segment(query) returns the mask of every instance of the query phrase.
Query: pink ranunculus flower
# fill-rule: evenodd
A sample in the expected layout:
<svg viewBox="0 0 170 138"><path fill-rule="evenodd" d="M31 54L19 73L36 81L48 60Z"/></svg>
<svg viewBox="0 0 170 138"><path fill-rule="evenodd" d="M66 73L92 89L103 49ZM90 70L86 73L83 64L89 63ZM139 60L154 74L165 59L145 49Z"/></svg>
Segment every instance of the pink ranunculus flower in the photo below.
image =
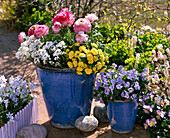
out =
<svg viewBox="0 0 170 138"><path fill-rule="evenodd" d="M60 11L63 12L68 12L68 8L64 8Z"/></svg>
<svg viewBox="0 0 170 138"><path fill-rule="evenodd" d="M88 35L87 34L83 34L85 33L81 31L76 35L76 41L81 43L89 41L88 40Z"/></svg>
<svg viewBox="0 0 170 138"><path fill-rule="evenodd" d="M62 11L58 13L53 19L53 25L56 21L61 23L62 25L67 26L67 24L70 28L71 27L75 20L74 15L70 12L66 11L69 9L65 8L61 10Z"/></svg>
<svg viewBox="0 0 170 138"><path fill-rule="evenodd" d="M23 43L23 42L26 37L26 36L25 32L20 32L20 34L18 36L19 42L22 43Z"/></svg>
<svg viewBox="0 0 170 138"><path fill-rule="evenodd" d="M61 23L56 21L52 27L52 31L53 29L54 33L58 34L56 33L59 33L61 27Z"/></svg>
<svg viewBox="0 0 170 138"><path fill-rule="evenodd" d="M82 31L87 33L90 29L91 31L91 26L92 28L90 21L89 20L84 18L81 18L77 20L74 25L74 32L78 33L78 32Z"/></svg>
<svg viewBox="0 0 170 138"><path fill-rule="evenodd" d="M28 32L28 36L34 35L34 33L35 27L39 24L34 24L36 25L32 25L29 29Z"/></svg>
<svg viewBox="0 0 170 138"><path fill-rule="evenodd" d="M41 36L45 35L49 34L49 29L47 25L37 25L35 28L34 32L34 36L37 37L43 37Z"/></svg>
<svg viewBox="0 0 170 138"><path fill-rule="evenodd" d="M97 20L98 20L98 16L97 18L96 14L87 14L87 16L85 16L85 19L87 19L92 23Z"/></svg>

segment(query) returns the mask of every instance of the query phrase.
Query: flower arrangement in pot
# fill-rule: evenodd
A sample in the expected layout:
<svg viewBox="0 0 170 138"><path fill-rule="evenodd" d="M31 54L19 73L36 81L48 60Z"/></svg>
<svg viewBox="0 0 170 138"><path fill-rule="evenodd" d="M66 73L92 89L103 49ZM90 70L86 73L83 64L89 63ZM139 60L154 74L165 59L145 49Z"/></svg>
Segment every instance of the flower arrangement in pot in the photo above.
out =
<svg viewBox="0 0 170 138"><path fill-rule="evenodd" d="M128 133L133 130L136 118L136 116L138 108L138 104L139 98L142 92L145 91L145 86L147 83L146 76L147 74L146 69L141 73L140 74L134 69L126 71L122 66L116 67L118 66L114 63L113 63L110 69L97 75L96 82L94 89L94 95L106 104L107 112L109 120L109 122L113 131L119 133Z"/></svg>
<svg viewBox="0 0 170 138"><path fill-rule="evenodd" d="M108 57L102 50L98 48L98 44L96 40L93 39L97 32L95 28L95 23L93 22L99 19L95 14L88 14L85 18L81 18L75 21L74 15L65 8L55 16L51 22L51 26L49 27L45 25L32 25L28 31L28 36L26 36L24 32L21 32L19 36L19 41L21 42L21 46L16 54L16 57L22 60L30 60L35 64L37 71L38 76L42 89L48 110L49 116L52 116L51 123L53 126L61 128L74 128L74 122L76 118L82 115L88 115L90 111L95 75L96 73L104 71L106 68L105 63L108 59Z"/></svg>

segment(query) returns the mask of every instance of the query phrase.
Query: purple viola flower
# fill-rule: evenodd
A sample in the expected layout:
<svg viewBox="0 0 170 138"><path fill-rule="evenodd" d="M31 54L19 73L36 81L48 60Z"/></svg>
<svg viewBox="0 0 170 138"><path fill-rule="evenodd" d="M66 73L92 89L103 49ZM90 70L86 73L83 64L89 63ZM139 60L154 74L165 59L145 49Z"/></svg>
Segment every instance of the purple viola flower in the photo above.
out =
<svg viewBox="0 0 170 138"><path fill-rule="evenodd" d="M112 91L114 90L114 85L112 85L108 88Z"/></svg>
<svg viewBox="0 0 170 138"><path fill-rule="evenodd" d="M122 92L121 95L123 98L125 96L124 92Z"/></svg>
<svg viewBox="0 0 170 138"><path fill-rule="evenodd" d="M123 68L123 66L121 64L119 67L119 73Z"/></svg>
<svg viewBox="0 0 170 138"><path fill-rule="evenodd" d="M123 76L127 74L127 73L123 68L121 71L121 76Z"/></svg>
<svg viewBox="0 0 170 138"><path fill-rule="evenodd" d="M142 124L144 125L144 129L147 130L148 128L148 124L146 123Z"/></svg>
<svg viewBox="0 0 170 138"><path fill-rule="evenodd" d="M134 86L135 90L140 90L140 86L138 85L136 85Z"/></svg>
<svg viewBox="0 0 170 138"><path fill-rule="evenodd" d="M149 69L145 68L142 70L145 72L149 72Z"/></svg>
<svg viewBox="0 0 170 138"><path fill-rule="evenodd" d="M150 126L151 127L155 125L156 125L157 122L155 118L152 118L150 121L149 127Z"/></svg>
<svg viewBox="0 0 170 138"><path fill-rule="evenodd" d="M153 110L151 106L147 105L143 105L143 108L145 109L143 109L145 113L150 114L148 113L153 111Z"/></svg>
<svg viewBox="0 0 170 138"><path fill-rule="evenodd" d="M117 79L118 84L122 84L123 80L122 81L122 77L119 76Z"/></svg>
<svg viewBox="0 0 170 138"><path fill-rule="evenodd" d="M106 95L109 95L110 91L110 89L105 89L104 92Z"/></svg>
<svg viewBox="0 0 170 138"><path fill-rule="evenodd" d="M117 66L117 64L113 63L112 62L112 66L116 68Z"/></svg>
<svg viewBox="0 0 170 138"><path fill-rule="evenodd" d="M139 85L139 82L135 81L137 82L132 83L135 85Z"/></svg>
<svg viewBox="0 0 170 138"><path fill-rule="evenodd" d="M129 89L128 87L128 92L131 93L135 90L131 87Z"/></svg>
<svg viewBox="0 0 170 138"><path fill-rule="evenodd" d="M121 89L123 86L120 84L116 85L117 90L118 89Z"/></svg>
<svg viewBox="0 0 170 138"><path fill-rule="evenodd" d="M124 84L127 89L130 85L130 82L127 82Z"/></svg>
<svg viewBox="0 0 170 138"><path fill-rule="evenodd" d="M132 99L136 99L136 94L132 94L131 98L132 96Z"/></svg>
<svg viewBox="0 0 170 138"><path fill-rule="evenodd" d="M113 79L111 81L112 85L115 85L116 81L117 80Z"/></svg>
<svg viewBox="0 0 170 138"><path fill-rule="evenodd" d="M100 97L99 101L103 102L102 101L102 98Z"/></svg>
<svg viewBox="0 0 170 138"><path fill-rule="evenodd" d="M143 99L144 101L150 98L151 97L147 94L148 95L143 95Z"/></svg>
<svg viewBox="0 0 170 138"><path fill-rule="evenodd" d="M125 92L125 96L124 97L128 99L129 97L129 93L127 92Z"/></svg>
<svg viewBox="0 0 170 138"><path fill-rule="evenodd" d="M146 73L142 72L141 74L140 72L140 76L142 77L142 80L146 80Z"/></svg>
<svg viewBox="0 0 170 138"><path fill-rule="evenodd" d="M170 110L168 113L168 117L170 117Z"/></svg>
<svg viewBox="0 0 170 138"><path fill-rule="evenodd" d="M166 113L160 110L155 111L157 112L157 118L159 119L161 118L159 117L164 118L164 114Z"/></svg>

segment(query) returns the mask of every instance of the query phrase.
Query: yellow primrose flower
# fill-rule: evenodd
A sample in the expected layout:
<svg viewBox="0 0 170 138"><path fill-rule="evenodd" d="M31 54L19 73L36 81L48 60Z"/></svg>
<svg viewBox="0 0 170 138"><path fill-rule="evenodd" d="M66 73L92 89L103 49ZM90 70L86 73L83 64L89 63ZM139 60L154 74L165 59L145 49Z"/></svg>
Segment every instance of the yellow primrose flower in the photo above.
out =
<svg viewBox="0 0 170 138"><path fill-rule="evenodd" d="M68 47L70 48L74 47L72 46L74 45L70 46Z"/></svg>
<svg viewBox="0 0 170 138"><path fill-rule="evenodd" d="M84 51L87 55L88 52L89 51L85 49Z"/></svg>
<svg viewBox="0 0 170 138"><path fill-rule="evenodd" d="M99 47L94 43L91 43L91 46L97 48Z"/></svg>
<svg viewBox="0 0 170 138"><path fill-rule="evenodd" d="M99 70L103 67L101 63L102 62L97 62L97 69Z"/></svg>
<svg viewBox="0 0 170 138"><path fill-rule="evenodd" d="M87 60L93 60L93 55L91 54L87 54Z"/></svg>
<svg viewBox="0 0 170 138"><path fill-rule="evenodd" d="M101 73L105 71L106 69L107 68L103 68L99 73Z"/></svg>
<svg viewBox="0 0 170 138"><path fill-rule="evenodd" d="M80 72L81 71L83 71L83 68L81 67L77 67L76 70Z"/></svg>
<svg viewBox="0 0 170 138"><path fill-rule="evenodd" d="M77 67L77 61L76 60L74 61L73 62L74 67Z"/></svg>
<svg viewBox="0 0 170 138"><path fill-rule="evenodd" d="M94 60L95 62L98 61L98 57L94 56Z"/></svg>
<svg viewBox="0 0 170 138"><path fill-rule="evenodd" d="M93 64L93 60L89 60L88 63L89 64Z"/></svg>
<svg viewBox="0 0 170 138"><path fill-rule="evenodd" d="M67 65L70 67L68 68L73 68L73 66L72 62L67 62Z"/></svg>
<svg viewBox="0 0 170 138"><path fill-rule="evenodd" d="M77 59L76 58L72 58L72 61L77 61Z"/></svg>
<svg viewBox="0 0 170 138"><path fill-rule="evenodd" d="M96 71L96 67L93 67L93 71L95 72Z"/></svg>
<svg viewBox="0 0 170 138"><path fill-rule="evenodd" d="M98 49L99 56L100 55L104 54L103 53L101 49Z"/></svg>
<svg viewBox="0 0 170 138"><path fill-rule="evenodd" d="M66 53L67 55L70 50L68 49L66 49Z"/></svg>
<svg viewBox="0 0 170 138"><path fill-rule="evenodd" d="M87 64L85 64L84 63L83 68L87 68Z"/></svg>
<svg viewBox="0 0 170 138"><path fill-rule="evenodd" d="M80 51L84 51L87 50L85 46L80 46L79 49Z"/></svg>
<svg viewBox="0 0 170 138"><path fill-rule="evenodd" d="M82 43L77 42L73 45L78 46Z"/></svg>
<svg viewBox="0 0 170 138"><path fill-rule="evenodd" d="M71 60L74 56L74 51L70 51L69 53L69 57Z"/></svg>
<svg viewBox="0 0 170 138"><path fill-rule="evenodd" d="M76 51L75 54L76 59L80 53L80 51Z"/></svg>
<svg viewBox="0 0 170 138"><path fill-rule="evenodd" d="M102 62L103 67L105 64L105 62Z"/></svg>
<svg viewBox="0 0 170 138"><path fill-rule="evenodd" d="M103 62L105 58L103 54L101 56L100 54L101 60L101 62Z"/></svg>
<svg viewBox="0 0 170 138"><path fill-rule="evenodd" d="M83 73L78 71L76 73L79 75L83 75Z"/></svg>
<svg viewBox="0 0 170 138"><path fill-rule="evenodd" d="M87 56L83 53L80 53L79 56L80 57L84 57Z"/></svg>
<svg viewBox="0 0 170 138"><path fill-rule="evenodd" d="M108 61L109 57L107 55L105 58L105 61Z"/></svg>
<svg viewBox="0 0 170 138"><path fill-rule="evenodd" d="M97 55L98 54L98 50L96 48L92 48L91 51L93 55Z"/></svg>
<svg viewBox="0 0 170 138"><path fill-rule="evenodd" d="M85 71L86 74L90 75L92 73L92 69L86 68Z"/></svg>
<svg viewBox="0 0 170 138"><path fill-rule="evenodd" d="M84 65L84 63L80 61L78 64L79 67L83 67Z"/></svg>

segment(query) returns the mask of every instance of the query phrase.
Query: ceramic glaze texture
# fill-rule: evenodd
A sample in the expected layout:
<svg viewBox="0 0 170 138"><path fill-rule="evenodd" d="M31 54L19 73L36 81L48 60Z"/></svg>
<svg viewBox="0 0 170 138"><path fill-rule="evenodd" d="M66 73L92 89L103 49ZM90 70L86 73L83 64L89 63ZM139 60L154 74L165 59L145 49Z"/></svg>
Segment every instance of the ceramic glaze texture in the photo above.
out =
<svg viewBox="0 0 170 138"><path fill-rule="evenodd" d="M127 101L129 102L116 102L113 104L110 102L108 103L107 108L107 113L109 120L110 125L111 123L111 127L114 132L121 133L128 133L132 131L133 130L136 119L137 112L138 108L137 108L135 103L133 102Z"/></svg>
<svg viewBox="0 0 170 138"><path fill-rule="evenodd" d="M90 75L92 76L86 77L81 75L77 75L74 71L70 71L68 70L64 72L60 71L50 71L39 68L37 68L37 73L42 90L45 102L47 107L48 113L52 118L51 120L51 124L56 127L63 128L74 128L74 123L76 119L80 116L87 115L89 115L91 107L91 105L93 94L93 90L95 75Z"/></svg>

